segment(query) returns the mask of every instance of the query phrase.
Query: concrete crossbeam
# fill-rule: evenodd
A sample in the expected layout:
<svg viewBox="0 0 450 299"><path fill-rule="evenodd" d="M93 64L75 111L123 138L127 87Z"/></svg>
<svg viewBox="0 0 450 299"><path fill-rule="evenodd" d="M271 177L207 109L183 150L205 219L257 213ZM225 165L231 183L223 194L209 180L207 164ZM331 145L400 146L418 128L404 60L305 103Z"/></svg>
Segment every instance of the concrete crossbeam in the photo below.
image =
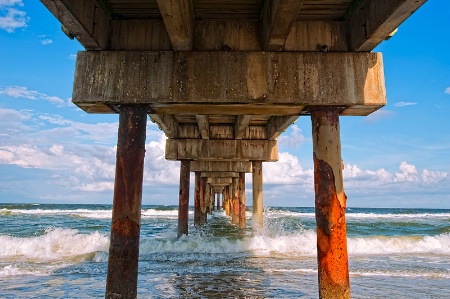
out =
<svg viewBox="0 0 450 299"><path fill-rule="evenodd" d="M238 172L201 172L201 177L218 178L229 178L238 177Z"/></svg>
<svg viewBox="0 0 450 299"><path fill-rule="evenodd" d="M212 161L216 160L231 161L249 161L256 160L270 162L274 162L278 160L278 149L276 140L222 140L200 139L166 139L165 159L170 160L183 160Z"/></svg>
<svg viewBox="0 0 450 299"><path fill-rule="evenodd" d="M232 182L232 178L213 178L209 177L208 179L207 177L207 183L208 183L213 186L223 186L230 185Z"/></svg>
<svg viewBox="0 0 450 299"><path fill-rule="evenodd" d="M380 53L261 52L193 52L90 51L78 53L74 85L73 102L88 112L105 112L105 106L112 107L125 104L148 104L150 109L162 104L193 104L197 103L232 104L288 105L305 107L312 106L336 106L352 109L352 115L365 115L378 109L386 104L386 98L382 57Z"/></svg>
<svg viewBox="0 0 450 299"><path fill-rule="evenodd" d="M196 172L213 171L218 172L222 171L229 172L241 172L252 173L252 162L234 161L192 161L191 164L191 169L190 167L191 172Z"/></svg>

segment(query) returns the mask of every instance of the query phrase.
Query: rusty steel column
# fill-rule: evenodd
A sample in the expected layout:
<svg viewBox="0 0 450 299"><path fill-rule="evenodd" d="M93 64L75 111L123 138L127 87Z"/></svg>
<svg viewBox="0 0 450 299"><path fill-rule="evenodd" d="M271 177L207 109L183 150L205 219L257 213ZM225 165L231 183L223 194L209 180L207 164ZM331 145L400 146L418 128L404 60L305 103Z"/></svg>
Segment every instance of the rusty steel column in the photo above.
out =
<svg viewBox="0 0 450 299"><path fill-rule="evenodd" d="M216 207L219 212L220 208L220 193L216 193L216 205L217 203Z"/></svg>
<svg viewBox="0 0 450 299"><path fill-rule="evenodd" d="M118 137L116 160L115 178L110 241L106 287L105 298L137 298L137 285L141 210L145 147L147 112L147 106L129 106L125 105L120 107Z"/></svg>
<svg viewBox="0 0 450 299"><path fill-rule="evenodd" d="M311 111L313 145L315 196L315 207L317 235L319 298L350 298L350 286L349 279L345 215L346 199L343 186L339 120L339 110L331 108L319 108Z"/></svg>
<svg viewBox="0 0 450 299"><path fill-rule="evenodd" d="M222 191L222 210L225 210L226 202L226 194L228 186L225 186Z"/></svg>
<svg viewBox="0 0 450 299"><path fill-rule="evenodd" d="M262 161L252 161L252 185L253 207L252 224L254 228L258 230L262 229L263 225L263 186L262 165Z"/></svg>
<svg viewBox="0 0 450 299"><path fill-rule="evenodd" d="M198 172L195 172L195 179L194 200L194 226L197 226L201 224L201 218L202 220L201 213L202 213L201 208L201 172L196 171Z"/></svg>
<svg viewBox="0 0 450 299"><path fill-rule="evenodd" d="M201 178L200 191L200 219L199 223L200 225L208 223L207 222L207 178L205 177L203 178Z"/></svg>
<svg viewBox="0 0 450 299"><path fill-rule="evenodd" d="M239 176L239 223L239 227L242 228L246 228L246 206L245 185L245 173L240 171Z"/></svg>
<svg viewBox="0 0 450 299"><path fill-rule="evenodd" d="M188 235L188 225L189 203L189 196L190 174L190 160L181 160L180 171L180 187L179 196L178 219L178 233L177 237L179 238L183 235Z"/></svg>
<svg viewBox="0 0 450 299"><path fill-rule="evenodd" d="M227 216L230 216L230 191L231 185L230 185L228 186L227 186L225 190L226 190L224 205L224 206L226 213Z"/></svg>
<svg viewBox="0 0 450 299"><path fill-rule="evenodd" d="M239 224L239 178L233 178L233 184L234 186L232 196L231 214L232 220L232 224Z"/></svg>

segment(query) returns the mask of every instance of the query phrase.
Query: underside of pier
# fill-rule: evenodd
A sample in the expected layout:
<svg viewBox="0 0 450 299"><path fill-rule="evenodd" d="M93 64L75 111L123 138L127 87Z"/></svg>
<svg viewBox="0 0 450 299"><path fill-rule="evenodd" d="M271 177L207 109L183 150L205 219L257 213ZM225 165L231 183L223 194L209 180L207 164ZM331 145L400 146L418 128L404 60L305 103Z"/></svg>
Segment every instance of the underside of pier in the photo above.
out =
<svg viewBox="0 0 450 299"><path fill-rule="evenodd" d="M137 273L146 116L167 135L165 159L180 161L179 223L178 237L188 234L188 220L190 173L195 172L194 193L194 225L206 224L206 214L214 209L214 194L220 209L219 199L222 195L222 206L235 224L244 229L246 225L245 173L252 173L253 227L259 230L263 225L263 162L275 162L278 158L277 138L300 117L311 116L312 128L317 232L319 298L350 298L345 218L346 197L342 178L339 121L340 116L365 116L385 106L386 98L382 54L370 52L384 40L390 38L400 24L427 0L219 0L215 1L195 0L40 0L62 24L62 28L68 37L77 39L87 51L78 52L72 102L88 113L116 113L120 115L115 184L106 298L137 298Z"/></svg>

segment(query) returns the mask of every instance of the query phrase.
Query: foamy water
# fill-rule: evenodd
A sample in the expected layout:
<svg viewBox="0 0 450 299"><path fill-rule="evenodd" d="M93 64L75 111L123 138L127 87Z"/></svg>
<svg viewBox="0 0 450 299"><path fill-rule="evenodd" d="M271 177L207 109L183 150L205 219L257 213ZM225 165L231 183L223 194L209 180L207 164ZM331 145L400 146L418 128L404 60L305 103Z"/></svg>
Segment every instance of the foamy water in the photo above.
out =
<svg viewBox="0 0 450 299"><path fill-rule="evenodd" d="M190 211L190 234L176 240L177 212L176 207L143 207L140 247L140 286L142 298L188 298L186 287L190 290L190 296L201 298L234 298L251 294L250 298L280 298L317 297L316 237L313 209L285 208L266 209L264 230L257 232L247 229L242 231L230 224L230 220L221 210L208 218L209 224L201 229L195 229L192 225L192 211ZM32 288L34 283L40 295L34 298L97 298L103 295L108 255L111 209L107 206L0 206L0 281L5 291L0 290L0 298L30 298L30 292L23 292L24 288ZM357 209L347 212L348 229L352 232L348 238L351 282L354 286L352 298L364 298L367 284L372 287L371 298L395 297L397 288L408 290L403 298L423 298L427 285L434 286L429 298L444 298L450 290L450 242L449 211L410 211ZM43 289L36 285L61 280L65 281ZM247 212L248 223L251 227L251 212ZM237 278L246 281L245 286L238 282ZM225 288L230 297L223 297ZM55 292L62 287L63 293Z"/></svg>

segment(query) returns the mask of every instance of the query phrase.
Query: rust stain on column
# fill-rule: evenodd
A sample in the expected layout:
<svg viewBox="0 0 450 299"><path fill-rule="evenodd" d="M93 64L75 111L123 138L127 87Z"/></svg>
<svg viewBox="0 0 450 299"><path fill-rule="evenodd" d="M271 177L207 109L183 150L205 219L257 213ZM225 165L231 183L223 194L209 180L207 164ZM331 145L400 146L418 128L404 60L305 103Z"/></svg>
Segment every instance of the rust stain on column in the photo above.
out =
<svg viewBox="0 0 450 299"><path fill-rule="evenodd" d="M233 185L234 185L232 197L232 203L231 212L232 220L232 224L239 224L239 178L233 178Z"/></svg>
<svg viewBox="0 0 450 299"><path fill-rule="evenodd" d="M137 298L138 259L139 255L139 242L143 175L144 165L147 110L146 106L121 106L120 111L117 150L112 220L105 298Z"/></svg>
<svg viewBox="0 0 450 299"><path fill-rule="evenodd" d="M180 167L180 187L179 196L178 219L178 239L183 235L188 235L188 224L189 202L189 196L190 174L190 160L182 160Z"/></svg>
<svg viewBox="0 0 450 299"><path fill-rule="evenodd" d="M200 219L199 224L201 225L207 223L207 195L208 197L207 190L207 178L201 178L200 191Z"/></svg>
<svg viewBox="0 0 450 299"><path fill-rule="evenodd" d="M217 206L216 206L218 211L219 211L221 206L220 201L220 193L217 193L216 196L216 200Z"/></svg>
<svg viewBox="0 0 450 299"><path fill-rule="evenodd" d="M239 227L242 228L246 228L246 206L245 185L245 173L240 171L239 176Z"/></svg>
<svg viewBox="0 0 450 299"><path fill-rule="evenodd" d="M343 188L339 123L339 110L330 108L315 109L311 112L313 140L314 162L315 200L315 206L317 233L319 298L350 298L350 285L349 280L347 246L345 213L346 199Z"/></svg>
<svg viewBox="0 0 450 299"><path fill-rule="evenodd" d="M253 207L252 224L255 230L261 230L263 227L263 192L262 188L263 186L262 165L262 161L252 161L252 185Z"/></svg>
<svg viewBox="0 0 450 299"><path fill-rule="evenodd" d="M195 179L194 200L194 226L197 226L201 224L201 218L202 220L201 213L201 172L195 172Z"/></svg>

